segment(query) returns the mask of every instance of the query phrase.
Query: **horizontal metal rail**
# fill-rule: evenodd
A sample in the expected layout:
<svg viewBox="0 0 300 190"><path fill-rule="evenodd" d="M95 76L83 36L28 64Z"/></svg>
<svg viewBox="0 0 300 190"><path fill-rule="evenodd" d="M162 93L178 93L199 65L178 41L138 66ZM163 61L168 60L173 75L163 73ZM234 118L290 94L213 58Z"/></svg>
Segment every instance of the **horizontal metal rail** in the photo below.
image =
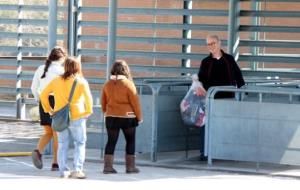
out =
<svg viewBox="0 0 300 190"><path fill-rule="evenodd" d="M0 93L3 94L16 94L16 88L8 87L1 86L0 89Z"/></svg>
<svg viewBox="0 0 300 190"><path fill-rule="evenodd" d="M278 2L293 3L299 3L299 0L268 0L268 2ZM253 0L238 0L241 2L250 2ZM264 2L267 0L255 0L258 2Z"/></svg>
<svg viewBox="0 0 300 190"><path fill-rule="evenodd" d="M119 43L125 42L136 43L140 43L159 44L171 44L180 45L184 44L199 45L206 45L206 40L204 39L191 39L173 38L169 38L155 37L157 38L151 37L138 37L120 36L116 37L116 38ZM77 40L84 41L104 42L107 42L107 36L91 35L79 35ZM222 41L222 44L226 45L227 43L227 41Z"/></svg>
<svg viewBox="0 0 300 190"><path fill-rule="evenodd" d="M17 78L16 71L14 70L7 70L1 69L0 72L0 79L9 80L15 80Z"/></svg>
<svg viewBox="0 0 300 190"><path fill-rule="evenodd" d="M299 64L300 62L300 54L286 54L285 56L275 55L247 55L243 54L239 56L239 61L258 61L262 62L283 63L292 63Z"/></svg>
<svg viewBox="0 0 300 190"><path fill-rule="evenodd" d="M256 32L272 32L289 33L300 33L300 27L292 26L258 26L244 25L240 25L239 30L239 31L243 32L247 31Z"/></svg>
<svg viewBox="0 0 300 190"><path fill-rule="evenodd" d="M282 18L286 17L293 18L300 17L300 12L298 11L264 11L257 11L241 10L240 12L240 16L260 17L278 17Z"/></svg>
<svg viewBox="0 0 300 190"><path fill-rule="evenodd" d="M275 77L286 78L295 79L299 79L300 71L268 71L264 70L256 71L246 70L242 70L243 76L248 77L252 76L263 77L269 76L272 77L272 76Z"/></svg>
<svg viewBox="0 0 300 190"><path fill-rule="evenodd" d="M118 28L122 28L139 29L172 29L181 30L185 29L186 30L202 30L221 31L227 31L227 25L223 25L221 24L217 25L209 24L181 24L161 23L145 23L127 22L117 22L117 24ZM107 27L108 23L104 21L78 21L79 26L83 27L84 26L91 26L103 28L103 27Z"/></svg>
<svg viewBox="0 0 300 190"><path fill-rule="evenodd" d="M0 46L0 51L5 52L17 53L21 52L26 53L38 53L45 54L47 52L47 48L45 47L25 47L9 46Z"/></svg>
<svg viewBox="0 0 300 190"><path fill-rule="evenodd" d="M16 64L16 58L15 60L9 59L0 59L0 65L3 66L15 66Z"/></svg>
<svg viewBox="0 0 300 190"><path fill-rule="evenodd" d="M38 39L46 39L48 38L48 34L47 33L43 34L39 33L25 33L9 32L0 32L0 37L3 38L10 38L17 39L18 37L24 39L33 39L31 38ZM57 34L57 39L59 40L63 40L65 39L67 34Z"/></svg>
<svg viewBox="0 0 300 190"><path fill-rule="evenodd" d="M141 57L148 58L146 57L153 58L159 58L178 59L189 59L200 60L207 56L207 54L186 53L179 53L159 52L155 52L137 51L116 51L116 53L118 56L125 57ZM81 55L86 55L103 56L107 54L106 50L86 49L79 49L78 52Z"/></svg>
<svg viewBox="0 0 300 190"><path fill-rule="evenodd" d="M262 40L258 41L244 40L240 40L239 46L243 46L258 47L264 47L281 48L300 48L300 39L299 41L295 41L289 40L291 41L285 40Z"/></svg>
<svg viewBox="0 0 300 190"><path fill-rule="evenodd" d="M220 10L200 9L193 9L189 10L181 9L161 9L141 8L118 8L118 14L126 14L147 15L172 15L176 16L176 15L180 16L184 15L197 16L228 16L228 11L226 10ZM108 8L104 7L79 7L78 11L82 13L94 13L107 14L108 12Z"/></svg>
<svg viewBox="0 0 300 190"><path fill-rule="evenodd" d="M0 24L9 24L18 25L16 24L24 25L41 26L48 26L48 20L44 19L20 19L0 18ZM58 20L57 23L58 27L65 27L67 23L67 21L63 20Z"/></svg>
<svg viewBox="0 0 300 190"><path fill-rule="evenodd" d="M299 89L293 88L280 88L268 87L252 86L248 86L244 88L238 88L231 86L220 86L216 87L213 87L208 90L207 94L207 98L210 99L214 99L216 93L221 92L239 92L258 93L276 94L287 95L300 95L300 93Z"/></svg>
<svg viewBox="0 0 300 190"><path fill-rule="evenodd" d="M49 6L47 5L21 5L15 4L17 5L5 4L1 4L0 9L1 10L6 11L10 11L14 10L19 11L17 10L26 11L40 11L47 12L49 10ZM62 6L58 6L58 11L61 12L67 11L67 7Z"/></svg>
<svg viewBox="0 0 300 190"><path fill-rule="evenodd" d="M175 73L194 73L198 72L199 67L195 68L178 67L164 66L153 66L135 65L130 65L130 70L136 72L140 72L138 71L145 72L156 72ZM82 67L86 70L99 70L103 71L106 70L106 64L103 64L86 62L82 64Z"/></svg>

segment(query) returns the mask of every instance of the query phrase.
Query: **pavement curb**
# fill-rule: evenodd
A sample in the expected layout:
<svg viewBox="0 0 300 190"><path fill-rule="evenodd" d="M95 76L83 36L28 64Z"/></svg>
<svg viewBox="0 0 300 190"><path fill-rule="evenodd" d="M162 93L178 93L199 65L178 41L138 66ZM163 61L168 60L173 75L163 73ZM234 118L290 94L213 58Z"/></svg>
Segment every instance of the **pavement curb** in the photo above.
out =
<svg viewBox="0 0 300 190"><path fill-rule="evenodd" d="M208 166L198 167L196 168L191 166L179 164L179 165L167 163L152 163L141 161L136 160L137 167L138 166L155 167L159 168L174 169L183 170L181 169L188 170L208 171L213 172L224 172L232 174L236 174L255 175L273 177L297 179L298 181L300 178L300 176L290 174L276 173L272 173L267 171L261 170L255 171L257 170L238 169L222 167L213 166ZM103 163L103 159L96 160L98 159L88 158L85 160L88 162L99 163ZM125 165L125 161L123 161L120 159L116 159L113 164L120 165Z"/></svg>
<svg viewBox="0 0 300 190"><path fill-rule="evenodd" d="M33 154L30 152L0 152L0 157L21 157L26 156L30 156Z"/></svg>
<svg viewBox="0 0 300 190"><path fill-rule="evenodd" d="M22 122L35 123L39 123L39 121L36 121L28 119L18 119L14 117L10 117L0 116L0 121L9 122Z"/></svg>

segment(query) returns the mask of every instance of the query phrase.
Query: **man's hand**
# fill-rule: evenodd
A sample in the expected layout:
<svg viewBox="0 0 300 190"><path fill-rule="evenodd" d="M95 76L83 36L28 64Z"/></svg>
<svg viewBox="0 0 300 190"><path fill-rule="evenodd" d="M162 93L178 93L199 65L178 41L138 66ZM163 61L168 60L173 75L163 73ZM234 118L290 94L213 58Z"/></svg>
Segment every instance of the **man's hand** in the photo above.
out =
<svg viewBox="0 0 300 190"><path fill-rule="evenodd" d="M196 95L199 96L206 96L206 90L202 87L198 87L195 91Z"/></svg>

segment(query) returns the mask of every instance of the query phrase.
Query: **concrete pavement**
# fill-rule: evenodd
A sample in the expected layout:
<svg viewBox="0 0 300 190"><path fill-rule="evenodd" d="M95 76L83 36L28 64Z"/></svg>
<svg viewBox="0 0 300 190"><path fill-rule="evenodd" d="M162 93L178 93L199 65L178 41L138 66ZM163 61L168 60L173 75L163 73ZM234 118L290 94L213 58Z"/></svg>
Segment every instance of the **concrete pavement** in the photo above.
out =
<svg viewBox="0 0 300 190"><path fill-rule="evenodd" d="M51 159L45 157L44 162L45 167L41 170L36 169L32 164L30 157L0 157L0 179L1 189L10 189L8 190L23 189L37 190L44 189L70 189L74 190L115 189L128 189L132 190L139 189L170 189L174 190L181 189L232 189L257 189L261 188L270 189L281 189L288 188L289 190L298 189L300 184L299 180L292 178L273 177L261 175L254 175L235 173L220 171L196 170L190 169L176 169L161 167L157 167L139 166L141 173L137 174L126 174L124 165L120 164L114 165L119 174L110 174L108 175L100 173L103 167L102 163L92 162L87 161L85 164L85 171L87 175L87 179L82 180L78 179L62 179L58 177L59 173L50 171Z"/></svg>
<svg viewBox="0 0 300 190"><path fill-rule="evenodd" d="M121 187L126 184L135 188L138 188L142 186L155 184L158 188L164 185L171 185L174 189L184 188L180 183L185 184L187 188L193 184L196 185L201 181L201 187L206 185L211 187L218 178L218 183L227 183L236 181L243 183L247 183L253 180L257 181L261 185L266 185L266 182L273 184L279 184L274 187L285 186L287 183L300 185L300 167L294 166L244 162L215 160L212 166L208 166L206 162L202 162L198 161L198 151L189 151L189 158L186 158L185 152L175 152L159 153L157 162L151 162L149 154L137 154L137 163L142 172L140 174L128 175L124 173L124 152L116 151L115 167L120 172L116 175L105 175L101 173L103 166L103 161L101 157L103 153L100 148L93 148L94 146L88 142L85 169L88 176L89 185L84 182L66 182L59 179L57 172L50 172L51 159L51 155L43 155L45 166L41 171L37 169L32 165L30 156L24 157L0 157L0 178L1 184L13 184L15 188L20 187L17 182L15 185L13 181L19 181L31 187L30 182L34 182L34 187L42 186L49 183L52 187L58 185L52 182L59 180L60 183L66 184L71 183L76 187L88 187L92 184L101 186L103 184L115 187ZM13 152L27 152L34 149L39 137L42 133L42 129L37 123L17 121L0 120L0 152L4 153ZM72 159L72 148L69 153L69 158ZM95 132L96 129L88 129L88 132ZM72 161L70 160L70 167Z"/></svg>

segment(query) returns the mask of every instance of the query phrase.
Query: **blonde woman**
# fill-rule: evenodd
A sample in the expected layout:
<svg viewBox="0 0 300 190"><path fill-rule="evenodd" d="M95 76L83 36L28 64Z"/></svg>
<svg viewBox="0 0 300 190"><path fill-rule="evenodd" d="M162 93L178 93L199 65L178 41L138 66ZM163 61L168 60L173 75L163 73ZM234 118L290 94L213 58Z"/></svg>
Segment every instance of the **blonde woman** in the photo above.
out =
<svg viewBox="0 0 300 190"><path fill-rule="evenodd" d="M39 102L40 125L44 127L44 133L39 140L37 147L32 153L32 158L34 166L39 169L43 169L42 154L45 147L53 137L53 157L51 171L58 171L59 167L57 163L57 150L58 146L57 135L55 131L51 127L51 118L49 114L45 112L40 102L40 94L49 83L55 78L60 75L64 73L63 64L67 55L66 51L62 47L56 46L58 47L53 48L50 53L44 65L41 65L36 71L34 75L31 87L32 92L36 101ZM53 94L49 94L48 99L52 108L54 105L54 99Z"/></svg>
<svg viewBox="0 0 300 190"><path fill-rule="evenodd" d="M67 58L64 67L65 71L63 75L53 80L44 90L41 95L41 101L45 112L52 114L59 110L67 104L70 92L73 84L76 79L77 83L74 92L73 97L70 103L70 111L71 121L69 127L61 132L58 132L58 141L59 145L58 150L58 157L59 167L60 173L62 178L66 178L71 177L81 179L87 178L83 170L83 166L85 159L86 131L86 121L88 117L93 113L92 108L93 102L91 93L89 87L88 82L84 78L81 73L81 64L77 59L73 58ZM68 151L70 138L70 134L73 137L74 149L73 171L71 172L68 166L67 159L68 161ZM55 105L54 109L50 107L50 103L47 98L52 92L54 95Z"/></svg>
<svg viewBox="0 0 300 190"><path fill-rule="evenodd" d="M140 103L138 94L135 86L132 80L129 68L126 62L122 60L117 60L112 67L111 72L110 80L105 83L103 88L101 102L102 106L102 110L105 116L105 121L108 137L105 149L104 164L103 174L112 174L117 172L113 167L113 157L115 148L118 138L121 129L126 139L126 154L125 158L126 164L126 173L138 173L139 169L135 165L135 138L136 128L142 120L142 116Z"/></svg>

